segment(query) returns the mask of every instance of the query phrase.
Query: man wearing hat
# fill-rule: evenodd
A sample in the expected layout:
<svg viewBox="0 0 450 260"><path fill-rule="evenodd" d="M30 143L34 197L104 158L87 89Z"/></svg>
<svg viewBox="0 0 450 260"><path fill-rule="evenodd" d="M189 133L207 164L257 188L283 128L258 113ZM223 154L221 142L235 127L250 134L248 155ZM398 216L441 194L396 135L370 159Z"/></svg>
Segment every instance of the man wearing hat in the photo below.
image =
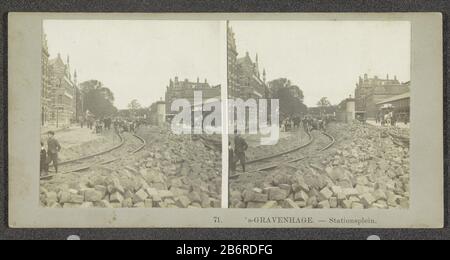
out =
<svg viewBox="0 0 450 260"><path fill-rule="evenodd" d="M55 133L52 131L51 130L48 134L49 138L47 142L48 146L48 164L53 163L56 173L58 173L58 153L60 152L61 148L60 144L59 143L56 139L55 137Z"/></svg>
<svg viewBox="0 0 450 260"><path fill-rule="evenodd" d="M235 132L235 140L234 138L235 144L235 157L236 155L235 163L240 162L241 165L245 174L246 170L246 152L248 148L248 145L246 141L242 138L237 130Z"/></svg>

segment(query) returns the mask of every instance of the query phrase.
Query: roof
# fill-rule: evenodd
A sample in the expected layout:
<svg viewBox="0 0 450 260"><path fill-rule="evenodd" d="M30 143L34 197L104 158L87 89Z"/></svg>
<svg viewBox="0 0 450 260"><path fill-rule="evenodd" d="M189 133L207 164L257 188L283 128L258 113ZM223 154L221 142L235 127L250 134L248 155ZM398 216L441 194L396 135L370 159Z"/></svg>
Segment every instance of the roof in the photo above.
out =
<svg viewBox="0 0 450 260"><path fill-rule="evenodd" d="M377 103L377 105L385 104L387 103L394 102L399 100L408 99L410 98L410 92L407 92L405 93L391 97L392 98L389 98Z"/></svg>

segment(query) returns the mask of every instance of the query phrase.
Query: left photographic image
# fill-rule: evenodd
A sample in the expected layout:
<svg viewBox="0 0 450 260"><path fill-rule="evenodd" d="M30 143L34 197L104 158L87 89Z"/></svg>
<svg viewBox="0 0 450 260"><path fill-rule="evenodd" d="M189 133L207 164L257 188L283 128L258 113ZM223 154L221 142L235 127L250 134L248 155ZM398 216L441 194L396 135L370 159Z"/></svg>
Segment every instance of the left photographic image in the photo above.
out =
<svg viewBox="0 0 450 260"><path fill-rule="evenodd" d="M44 20L42 37L41 128L40 173L40 199L40 206L48 208L221 208L222 166L222 148L220 103L222 86L226 86L226 76L221 71L221 23L217 21L95 20Z"/></svg>

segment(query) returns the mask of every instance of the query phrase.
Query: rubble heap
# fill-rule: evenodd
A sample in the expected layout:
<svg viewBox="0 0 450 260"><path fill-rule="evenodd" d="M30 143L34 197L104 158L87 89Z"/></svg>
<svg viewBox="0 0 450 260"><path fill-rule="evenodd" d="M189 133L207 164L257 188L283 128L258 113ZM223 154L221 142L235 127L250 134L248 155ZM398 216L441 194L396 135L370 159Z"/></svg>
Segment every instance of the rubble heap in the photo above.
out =
<svg viewBox="0 0 450 260"><path fill-rule="evenodd" d="M409 208L409 182L409 149L394 144L391 136L387 135L383 129L359 124L349 126L339 126L339 135L339 141L334 148L320 156L317 161L311 160L294 166L288 165L280 167L263 178L263 173L257 173L265 180L254 183L231 191L230 203L233 208L331 208L354 209L381 209L398 208L405 209Z"/></svg>
<svg viewBox="0 0 450 260"><path fill-rule="evenodd" d="M103 208L150 208L154 207L165 208L220 208L221 178L220 153L206 148L201 141L192 141L189 137L172 135L164 132L157 132L153 129L143 129L140 135L147 140L147 146L144 151L134 156L124 158L114 165L93 168L89 172L79 173L73 173L56 177L50 181L41 182L40 197L42 206L54 208L90 208L94 207Z"/></svg>

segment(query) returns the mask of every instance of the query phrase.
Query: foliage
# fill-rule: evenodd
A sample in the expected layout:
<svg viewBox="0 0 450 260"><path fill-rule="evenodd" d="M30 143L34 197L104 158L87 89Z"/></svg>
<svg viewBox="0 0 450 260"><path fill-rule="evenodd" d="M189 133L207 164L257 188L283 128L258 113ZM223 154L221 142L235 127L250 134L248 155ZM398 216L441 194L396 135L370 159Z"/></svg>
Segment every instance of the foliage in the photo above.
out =
<svg viewBox="0 0 450 260"><path fill-rule="evenodd" d="M83 102L83 113L89 110L95 117L100 118L111 116L117 113L117 109L114 105L114 95L112 91L108 88L104 87L100 81L94 80L90 80L80 84Z"/></svg>
<svg viewBox="0 0 450 260"><path fill-rule="evenodd" d="M141 104L138 102L139 101L135 99L131 101L128 106L128 109L133 110L138 110L142 108Z"/></svg>
<svg viewBox="0 0 450 260"><path fill-rule="evenodd" d="M269 86L271 93L272 98L279 99L280 109L280 118L283 119L287 117L299 116L303 115L307 113L307 106L303 103L304 95L302 90L296 85L292 85L291 81L285 78L281 78L269 82Z"/></svg>
<svg viewBox="0 0 450 260"><path fill-rule="evenodd" d="M329 101L327 97L322 97L317 104L318 107L328 107L332 106L331 102Z"/></svg>

